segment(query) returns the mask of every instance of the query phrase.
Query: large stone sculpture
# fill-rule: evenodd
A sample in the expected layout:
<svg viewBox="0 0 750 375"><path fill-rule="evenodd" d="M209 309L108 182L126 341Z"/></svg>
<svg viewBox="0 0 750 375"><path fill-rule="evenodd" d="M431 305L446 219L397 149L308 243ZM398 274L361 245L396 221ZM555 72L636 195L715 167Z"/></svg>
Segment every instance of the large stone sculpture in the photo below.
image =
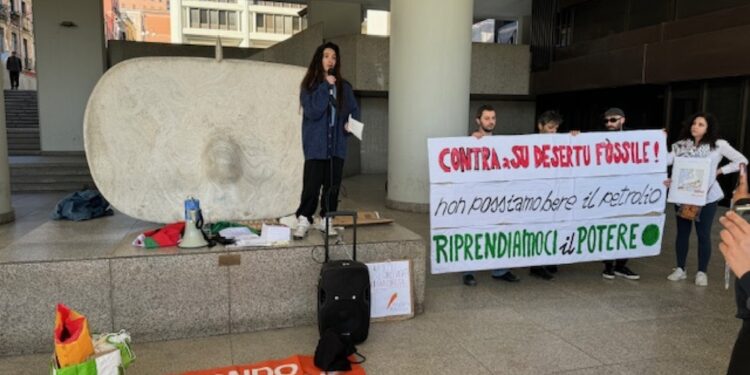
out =
<svg viewBox="0 0 750 375"><path fill-rule="evenodd" d="M299 102L299 86L305 72L301 67L244 60L227 60L203 58L155 57L129 60L116 65L102 76L89 99L84 120L84 143L90 170L99 190L117 209L130 216L147 221L163 223L181 220L183 216L183 202L189 195L200 199L206 221L247 220L277 217L293 213L300 199L303 159L301 143L301 108Z"/></svg>

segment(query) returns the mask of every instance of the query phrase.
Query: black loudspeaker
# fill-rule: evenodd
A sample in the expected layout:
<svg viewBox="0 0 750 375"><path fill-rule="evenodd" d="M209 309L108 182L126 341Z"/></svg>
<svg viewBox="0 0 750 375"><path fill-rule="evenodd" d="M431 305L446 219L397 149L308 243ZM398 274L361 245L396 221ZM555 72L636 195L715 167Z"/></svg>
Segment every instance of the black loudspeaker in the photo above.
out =
<svg viewBox="0 0 750 375"><path fill-rule="evenodd" d="M370 314L370 285L369 270L365 264L356 261L356 213L346 212L333 212L328 215L329 219L338 216L353 216L353 260L341 260L329 261L329 247L327 235L325 243L325 262L322 266L318 282L318 319L319 331L321 335L330 328L354 345L366 341L369 332Z"/></svg>

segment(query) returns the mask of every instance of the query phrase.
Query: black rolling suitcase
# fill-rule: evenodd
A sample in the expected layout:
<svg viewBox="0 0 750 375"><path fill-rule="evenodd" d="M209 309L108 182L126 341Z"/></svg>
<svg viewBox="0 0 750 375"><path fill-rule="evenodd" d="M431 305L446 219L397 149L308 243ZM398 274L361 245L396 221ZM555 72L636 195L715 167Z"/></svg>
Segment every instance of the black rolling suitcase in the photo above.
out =
<svg viewBox="0 0 750 375"><path fill-rule="evenodd" d="M329 260L329 238L325 234L325 262L322 266L318 282L318 319L319 331L322 336L327 329L332 329L351 344L358 344L366 340L369 332L370 314L370 284L369 271L366 264L356 261L356 248L357 216L356 212L341 211L327 214L331 221L338 216L353 216L353 227L352 260Z"/></svg>

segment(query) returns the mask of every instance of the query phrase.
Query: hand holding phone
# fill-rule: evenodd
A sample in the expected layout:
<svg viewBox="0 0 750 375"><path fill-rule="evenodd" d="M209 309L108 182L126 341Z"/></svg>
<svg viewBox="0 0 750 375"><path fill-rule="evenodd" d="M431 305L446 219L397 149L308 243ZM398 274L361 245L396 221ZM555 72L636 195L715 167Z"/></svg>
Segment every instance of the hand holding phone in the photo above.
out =
<svg viewBox="0 0 750 375"><path fill-rule="evenodd" d="M736 188L733 192L731 210L735 212L739 217L734 216L730 217L726 215L719 220L725 228L721 233L722 242L719 247L725 258L725 272L724 277L725 285L725 289L729 288L731 276L730 269L736 269L735 271L746 268L740 263L746 263L741 260L750 257L750 255L744 254L748 249L743 249L742 243L747 243L750 239L750 232L747 231L750 227L746 220L750 217L750 193L748 192L747 167L745 164L741 164Z"/></svg>

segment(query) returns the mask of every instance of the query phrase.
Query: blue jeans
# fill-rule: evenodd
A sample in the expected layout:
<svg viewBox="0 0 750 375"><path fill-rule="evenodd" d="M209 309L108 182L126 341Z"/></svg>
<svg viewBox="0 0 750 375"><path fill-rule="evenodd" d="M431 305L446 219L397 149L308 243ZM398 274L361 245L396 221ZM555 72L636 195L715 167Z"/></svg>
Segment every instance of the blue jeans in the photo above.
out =
<svg viewBox="0 0 750 375"><path fill-rule="evenodd" d="M508 271L509 273L509 269L497 269L491 271L491 275L494 277L501 277L507 273ZM476 273L472 271L469 272L464 272L463 275L473 275Z"/></svg>
<svg viewBox="0 0 750 375"><path fill-rule="evenodd" d="M698 270L702 272L706 272L711 255L711 229L717 209L717 201L703 206L699 214L698 218L694 223L696 229L698 240ZM693 225L693 221L678 217L676 218L677 222L676 255L677 267L685 269L689 246L689 239Z"/></svg>

